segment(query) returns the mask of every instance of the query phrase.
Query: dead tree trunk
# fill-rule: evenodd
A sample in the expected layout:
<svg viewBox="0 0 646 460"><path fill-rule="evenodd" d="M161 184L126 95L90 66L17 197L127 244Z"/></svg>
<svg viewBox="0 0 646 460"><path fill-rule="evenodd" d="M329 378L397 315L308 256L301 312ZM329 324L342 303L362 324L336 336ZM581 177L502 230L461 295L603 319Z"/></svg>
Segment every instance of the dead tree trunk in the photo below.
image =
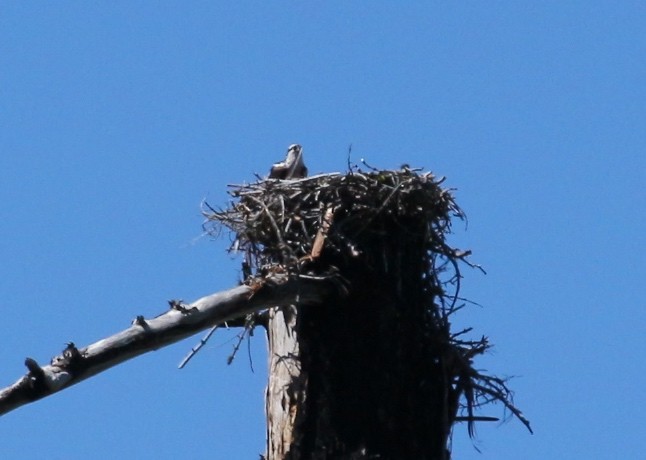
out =
<svg viewBox="0 0 646 460"><path fill-rule="evenodd" d="M285 323L279 311L269 323L270 351L270 373L267 402L269 459L352 459L375 458L402 459L447 459L446 449L448 437L457 406L455 391L446 385L446 372L442 369L441 350L436 350L437 360L429 359L429 344L419 328L421 316L398 314L398 305L409 300L392 292L392 286L375 284L363 271L357 270L352 278L352 291L345 299L329 303L320 308L302 309Z"/></svg>
<svg viewBox="0 0 646 460"><path fill-rule="evenodd" d="M468 340L461 338L466 331L451 332L449 318L461 307L458 295L460 279L459 266L469 254L452 248L445 241L453 217L463 217L450 192L440 187L442 180L406 169L399 171L351 172L347 175L331 174L292 181L266 181L234 188L231 194L240 200L228 210L207 212L210 220L236 231L235 249L246 251L246 261L259 273L276 266L303 277L344 279L343 285L326 296L317 307L273 309L268 323L270 376L267 390L268 460L355 459L450 459L449 442L453 423L466 420L470 431L475 420L497 419L476 416L473 411L485 402L500 401L529 427L525 418L510 402L511 395L503 380L478 373L472 366L472 358L489 348L488 339Z"/></svg>
<svg viewBox="0 0 646 460"><path fill-rule="evenodd" d="M457 408L457 395L447 382L448 377L443 357L448 339L447 330L439 330L428 314L430 293L426 292L423 278L425 254L415 226L425 225L419 222L400 222L383 232L392 238L375 237L364 246L362 257L345 260L327 255L324 264L337 266L350 287L347 295L331 299L319 308L311 308L289 313L287 322L279 311L269 324L271 370L267 404L269 430L269 459L351 459L376 458L399 459L447 459L447 440Z"/></svg>
<svg viewBox="0 0 646 460"><path fill-rule="evenodd" d="M305 406L305 397L307 393L307 373L302 371L300 348L299 332L296 328L297 310L291 307L281 309L275 308L270 312L267 330L269 345L269 378L266 396L267 436L267 459L279 459L296 458L295 436L300 436L297 427L297 417L302 417Z"/></svg>

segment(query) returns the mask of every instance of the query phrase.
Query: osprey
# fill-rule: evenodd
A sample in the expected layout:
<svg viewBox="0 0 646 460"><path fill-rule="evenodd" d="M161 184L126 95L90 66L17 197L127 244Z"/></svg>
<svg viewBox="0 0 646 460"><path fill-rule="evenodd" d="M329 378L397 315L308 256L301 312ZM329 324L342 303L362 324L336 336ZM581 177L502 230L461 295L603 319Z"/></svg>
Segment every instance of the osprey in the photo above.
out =
<svg viewBox="0 0 646 460"><path fill-rule="evenodd" d="M269 178L286 179L293 179L306 177L308 172L307 167L304 165L301 146L297 144L291 144L288 148L285 160L281 162L276 163L272 166L269 174Z"/></svg>

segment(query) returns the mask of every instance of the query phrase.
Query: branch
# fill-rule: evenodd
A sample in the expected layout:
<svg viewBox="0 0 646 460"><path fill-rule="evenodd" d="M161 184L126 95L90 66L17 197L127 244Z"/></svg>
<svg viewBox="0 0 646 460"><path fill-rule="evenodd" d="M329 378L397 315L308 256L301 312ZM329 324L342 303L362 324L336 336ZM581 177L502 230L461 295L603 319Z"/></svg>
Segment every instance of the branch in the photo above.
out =
<svg viewBox="0 0 646 460"><path fill-rule="evenodd" d="M217 325L212 327L196 346L192 348L190 352L187 355L181 362L178 367L179 369L183 369L185 366L209 340L219 326Z"/></svg>
<svg viewBox="0 0 646 460"><path fill-rule="evenodd" d="M273 272L265 276L251 279L249 283L204 297L187 306L180 301L170 301L170 310L152 319L148 319L138 316L129 328L81 349L70 342L61 355L55 356L49 365L41 366L31 357L24 360L29 372L12 385L0 390L0 415L60 391L92 376L137 356L174 343L206 329L253 312L276 306L318 304L335 287L325 280L308 279L295 275Z"/></svg>

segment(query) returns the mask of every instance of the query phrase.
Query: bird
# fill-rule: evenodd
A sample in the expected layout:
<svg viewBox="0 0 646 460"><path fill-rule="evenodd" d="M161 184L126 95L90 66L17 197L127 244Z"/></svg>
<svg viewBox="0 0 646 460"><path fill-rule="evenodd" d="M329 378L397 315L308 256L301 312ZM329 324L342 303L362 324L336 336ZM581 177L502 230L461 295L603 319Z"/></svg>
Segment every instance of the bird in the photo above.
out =
<svg viewBox="0 0 646 460"><path fill-rule="evenodd" d="M269 175L269 178L283 179L292 179L303 178L307 176L308 171L303 161L302 146L297 144L291 144L288 148L285 160L272 165Z"/></svg>

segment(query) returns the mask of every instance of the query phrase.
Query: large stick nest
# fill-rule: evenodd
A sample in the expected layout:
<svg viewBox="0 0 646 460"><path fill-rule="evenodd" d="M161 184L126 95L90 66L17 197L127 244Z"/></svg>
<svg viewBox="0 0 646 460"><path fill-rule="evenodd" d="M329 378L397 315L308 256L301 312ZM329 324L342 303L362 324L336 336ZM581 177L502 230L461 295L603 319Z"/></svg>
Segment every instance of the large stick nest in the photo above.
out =
<svg viewBox="0 0 646 460"><path fill-rule="evenodd" d="M357 246L365 234L380 235L387 241L391 235L383 233L391 223L413 219L424 225L428 244L427 250L433 253L459 258L465 255L449 248L443 239L450 230L452 216L464 219L464 214L455 203L451 191L440 187L444 179L437 180L431 173L419 174L409 169L398 171L379 171L365 174L357 171L346 175L336 173L320 175L298 180L266 180L250 184L230 186L230 195L237 199L227 210L216 210L206 205L205 214L207 218L205 229L212 234L218 234L222 224L232 230L236 238L230 249L237 251L250 251L258 265L277 262L288 265L311 254L314 240L328 209L333 211L333 230L327 234L326 249L355 258L362 249Z"/></svg>
<svg viewBox="0 0 646 460"><path fill-rule="evenodd" d="M422 295L425 312L423 326L433 342L433 354L442 349L441 359L448 374L449 390L455 399L451 423L462 420L468 422L471 435L474 421L493 418L474 416L474 409L492 402L500 402L531 431L528 421L514 405L512 395L504 379L483 374L473 368L473 358L489 349L490 345L486 336L476 340L462 339L471 329L454 332L450 330L449 317L465 305L460 296L460 264L480 268L467 261L470 251L461 251L448 245L446 239L451 230L452 219L465 219L465 215L455 202L452 191L441 186L445 178L436 178L432 173L404 168L400 170L374 170L366 173L356 169L346 174L332 173L295 180L260 180L254 183L230 186L229 194L234 198L227 209L216 209L204 204L205 230L211 234L219 234L223 227L232 230L234 235L231 250L245 254L243 268L246 276L277 266L290 270L315 274L328 273L331 266L344 268L362 265L380 276L401 280L399 290L416 290Z"/></svg>

